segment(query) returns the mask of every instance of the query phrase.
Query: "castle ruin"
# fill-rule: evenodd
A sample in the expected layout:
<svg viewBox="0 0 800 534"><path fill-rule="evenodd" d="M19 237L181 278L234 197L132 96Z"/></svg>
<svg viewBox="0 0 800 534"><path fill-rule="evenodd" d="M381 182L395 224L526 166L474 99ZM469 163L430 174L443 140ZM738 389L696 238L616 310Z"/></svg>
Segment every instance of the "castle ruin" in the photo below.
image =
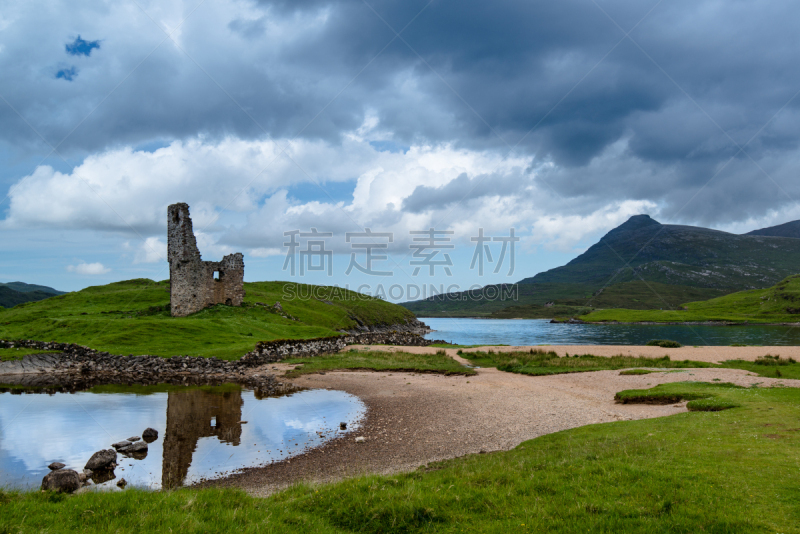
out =
<svg viewBox="0 0 800 534"><path fill-rule="evenodd" d="M198 250L189 212L189 207L185 202L169 205L168 212L168 259L170 266L170 307L172 316L186 316L215 304L223 304L240 307L244 298L243 279L244 268L243 255L239 253L227 255L219 262L203 261Z"/></svg>

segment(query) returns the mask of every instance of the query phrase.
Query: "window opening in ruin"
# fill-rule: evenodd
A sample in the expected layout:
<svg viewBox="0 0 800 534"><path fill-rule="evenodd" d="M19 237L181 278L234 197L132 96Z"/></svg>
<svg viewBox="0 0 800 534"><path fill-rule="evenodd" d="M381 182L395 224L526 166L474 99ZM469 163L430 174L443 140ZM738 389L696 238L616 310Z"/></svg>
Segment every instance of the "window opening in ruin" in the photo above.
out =
<svg viewBox="0 0 800 534"><path fill-rule="evenodd" d="M219 281L221 278L221 273L218 271L214 271L214 280Z"/></svg>

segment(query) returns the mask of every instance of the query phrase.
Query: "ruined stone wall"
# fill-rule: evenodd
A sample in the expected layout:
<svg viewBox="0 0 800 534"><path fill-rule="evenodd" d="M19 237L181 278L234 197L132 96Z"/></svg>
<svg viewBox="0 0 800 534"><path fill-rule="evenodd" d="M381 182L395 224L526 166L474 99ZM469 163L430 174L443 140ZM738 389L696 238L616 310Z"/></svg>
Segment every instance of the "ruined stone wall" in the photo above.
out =
<svg viewBox="0 0 800 534"><path fill-rule="evenodd" d="M168 206L168 259L170 266L171 300L171 316L187 316L213 304L241 305L245 295L243 284L244 263L242 253L237 253L226 256L219 262L203 261L198 250L189 213L189 206L183 202ZM219 274L215 280L215 273Z"/></svg>
<svg viewBox="0 0 800 534"><path fill-rule="evenodd" d="M350 344L373 345L427 346L431 344L446 343L441 340L428 340L421 336L413 333L392 331L335 336L302 340L278 340L262 342L258 342L254 350L244 355L240 362L247 365L258 365L276 362L293 357L310 357L338 352Z"/></svg>

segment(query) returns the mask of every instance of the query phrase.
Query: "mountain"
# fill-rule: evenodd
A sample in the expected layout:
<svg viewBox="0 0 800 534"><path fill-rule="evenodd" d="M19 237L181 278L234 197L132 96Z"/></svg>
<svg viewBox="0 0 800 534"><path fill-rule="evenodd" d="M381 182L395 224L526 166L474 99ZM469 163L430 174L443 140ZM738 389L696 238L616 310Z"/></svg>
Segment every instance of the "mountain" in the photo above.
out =
<svg viewBox="0 0 800 534"><path fill-rule="evenodd" d="M60 295L66 293L61 291L56 290L51 287L25 283L17 281L18 282L0 283L0 286L5 286L16 291L25 293L37 291L54 295Z"/></svg>
<svg viewBox="0 0 800 534"><path fill-rule="evenodd" d="M744 235L770 236L775 237L797 238L800 239L800 220L796 221L793 221L779 225L752 231Z"/></svg>
<svg viewBox="0 0 800 534"><path fill-rule="evenodd" d="M587 251L565 265L523 280L518 283L583 283L598 289L607 284L641 280L677 285L723 289L733 291L768 287L797 272L800 265L800 240L792 238L755 235L738 235L705 228L679 225L663 225L646 215L637 215L609 232Z"/></svg>
<svg viewBox="0 0 800 534"><path fill-rule="evenodd" d="M22 303L37 301L60 295L65 293L49 287L23 283L24 282L13 282L9 283L0 283L0 307L6 308L10 308Z"/></svg>
<svg viewBox="0 0 800 534"><path fill-rule="evenodd" d="M550 303L563 314L569 315L570 307L604 307L642 309L670 309L690 300L703 300L742 290L770 287L800 270L800 238L766 235L740 235L699 227L661 224L647 215L636 215L607 234L585 252L567 264L517 282L517 299L489 299L489 295L497 294L497 285L467 294L441 295L421 301L402 303L420 316L495 316L508 306L514 305L516 316L541 316L549 311L536 308ZM524 313L523 306L530 306L529 313Z"/></svg>

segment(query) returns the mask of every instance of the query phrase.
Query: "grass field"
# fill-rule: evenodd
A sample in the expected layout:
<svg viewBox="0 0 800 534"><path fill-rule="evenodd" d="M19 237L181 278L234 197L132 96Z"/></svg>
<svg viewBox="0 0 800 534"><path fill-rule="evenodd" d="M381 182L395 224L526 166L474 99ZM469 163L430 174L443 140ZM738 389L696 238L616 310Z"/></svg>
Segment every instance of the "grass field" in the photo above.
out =
<svg viewBox="0 0 800 534"><path fill-rule="evenodd" d="M11 349L0 349L0 361L20 360L26 355L31 354L54 353L60 353L57 351L46 351L33 349L21 348L15 348Z"/></svg>
<svg viewBox="0 0 800 534"><path fill-rule="evenodd" d="M300 485L266 499L256 499L234 490L181 490L159 493L136 491L68 496L38 493L0 493L0 532L65 532L88 531L106 533L175 532L318 532L322 533L521 532L573 533L578 532L638 532L800 533L800 486L796 483L800 460L800 389L791 388L742 388L704 384L670 384L671 394L701 396L740 405L723 411L684 413L664 418L592 425L548 435L523 443L511 451L474 455L432 464L411 473L389 476L366 476L324 486Z"/></svg>
<svg viewBox="0 0 800 534"><path fill-rule="evenodd" d="M671 369L680 368L703 368L712 367L712 364L687 360L683 361L672 361L667 357L655 359L651 358L626 356L606 357L600 357L587 354L561 357L554 351L546 351L539 349L532 349L528 351L498 352L491 351L485 352L462 352L461 356L475 365L482 367L494 367L502 371L533 375L546 375L593 371L626 369L638 367Z"/></svg>
<svg viewBox="0 0 800 534"><path fill-rule="evenodd" d="M769 288L737 292L724 296L700 302L691 302L684 305L684 310L648 310L610 309L600 310L581 316L581 319L592 322L606 322L610 321L629 322L693 322L716 321L760 323L791 323L800 322L800 275L794 275Z"/></svg>
<svg viewBox="0 0 800 534"><path fill-rule="evenodd" d="M494 367L502 371L539 376L546 375L607 370L616 370L642 368L653 369L724 368L746 370L764 377L777 378L800 379L800 364L792 359L787 359L766 355L753 362L740 360L732 360L719 364L686 360L672 360L667 356L660 358L652 358L625 356L601 357L588 354L559 357L556 352L532 348L530 351L498 352L491 351L461 352L461 356L467 359L474 365L482 367ZM636 374L631 371L625 374ZM648 372L643 369L642 374Z"/></svg>
<svg viewBox="0 0 800 534"><path fill-rule="evenodd" d="M241 307L215 306L187 317L178 318L169 316L169 283L138 279L94 287L7 309L0 309L0 339L33 339L45 341L72 342L117 354L135 354L214 356L227 359L236 359L254 348L256 341L286 338L299 339L337 335L339 330L356 328L359 321L368 325L404 324L414 319L413 314L400 306L339 288L303 285L286 282L245 283L245 305ZM284 317L272 308L277 300L289 317Z"/></svg>
<svg viewBox="0 0 800 534"><path fill-rule="evenodd" d="M474 375L475 371L460 364L448 356L443 351L439 351L435 354L415 354L398 351L374 351L350 349L349 351L309 358L295 358L284 360L280 363L295 364L301 366L287 373L287 377L291 378L305 374L337 369L365 369L379 371L386 371L390 370L416 372L431 372L449 375L453 374L468 375Z"/></svg>

